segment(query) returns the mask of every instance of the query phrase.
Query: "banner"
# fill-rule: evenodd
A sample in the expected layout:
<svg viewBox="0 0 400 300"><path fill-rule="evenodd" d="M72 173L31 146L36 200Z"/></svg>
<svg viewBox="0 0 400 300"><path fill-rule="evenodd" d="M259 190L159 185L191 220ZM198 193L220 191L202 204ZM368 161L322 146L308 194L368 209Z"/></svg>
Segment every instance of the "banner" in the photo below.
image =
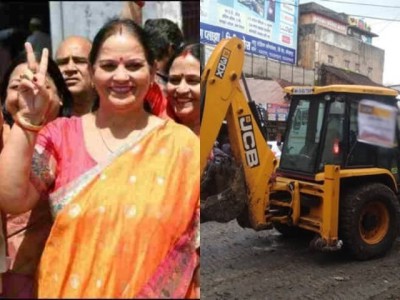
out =
<svg viewBox="0 0 400 300"><path fill-rule="evenodd" d="M398 112L397 108L374 101L370 100L361 100L358 109L358 122L359 134L357 140L366 143L389 148L396 147L397 145L395 137L396 127L396 121Z"/></svg>
<svg viewBox="0 0 400 300"><path fill-rule="evenodd" d="M204 44L215 45L222 39L235 36L241 38L245 45L246 52L266 57L283 62L292 64L296 64L297 40L298 6L298 0L287 0L283 1L267 0L201 0L200 5L200 42Z"/></svg>

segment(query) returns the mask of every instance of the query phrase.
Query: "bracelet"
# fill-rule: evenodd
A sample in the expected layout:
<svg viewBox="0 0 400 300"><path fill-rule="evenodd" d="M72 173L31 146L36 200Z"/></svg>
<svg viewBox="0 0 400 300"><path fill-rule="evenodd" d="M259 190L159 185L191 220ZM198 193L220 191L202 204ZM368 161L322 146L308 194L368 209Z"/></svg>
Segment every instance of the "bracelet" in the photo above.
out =
<svg viewBox="0 0 400 300"><path fill-rule="evenodd" d="M44 122L43 121L41 125L34 125L29 122L22 116L21 116L18 111L17 113L13 115L14 122L20 127L25 130L33 132L37 132L41 130L44 126Z"/></svg>

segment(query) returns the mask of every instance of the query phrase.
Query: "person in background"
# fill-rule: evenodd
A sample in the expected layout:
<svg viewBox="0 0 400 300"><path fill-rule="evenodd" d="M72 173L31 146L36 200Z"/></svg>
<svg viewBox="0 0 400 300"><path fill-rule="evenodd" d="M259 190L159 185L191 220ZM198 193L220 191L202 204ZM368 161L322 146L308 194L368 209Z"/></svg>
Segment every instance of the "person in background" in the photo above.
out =
<svg viewBox="0 0 400 300"><path fill-rule="evenodd" d="M149 36L151 36L151 47L155 54L156 67L157 69L155 81L160 87L165 97L167 95L166 90L168 79L168 71L167 66L169 61L173 57L182 49L179 48L183 45L184 41L183 33L177 24L166 18L160 18L156 19L147 19L144 25L144 29Z"/></svg>
<svg viewBox="0 0 400 300"><path fill-rule="evenodd" d="M3 230L0 230L0 297L2 297L3 293L3 275L7 270L7 266L6 247L6 239ZM0 221L0 229L4 228L3 227L3 219L1 216Z"/></svg>
<svg viewBox="0 0 400 300"><path fill-rule="evenodd" d="M172 106L175 120L191 129L199 138L200 134L200 82L201 80L200 75L202 72L200 61L200 44L189 44L182 49L176 56L171 58L166 67L168 71L168 81L167 85L168 103ZM197 267L196 274L197 286L200 287L200 266ZM197 250L200 256L200 246ZM198 294L200 295L200 289L198 287Z"/></svg>
<svg viewBox="0 0 400 300"><path fill-rule="evenodd" d="M146 109L157 116L166 119L176 119L176 117L170 103L166 100L166 85L168 81L168 75L167 64L171 58L179 51L179 46L183 45L183 34L178 25L170 20L163 18L158 19L149 19L145 22L144 29L150 38L150 46L155 56L156 71L155 83L152 84L145 98L145 103ZM142 9L145 5L145 1L125 1L121 15L121 18L129 18L138 24L142 24Z"/></svg>
<svg viewBox="0 0 400 300"><path fill-rule="evenodd" d="M143 24L142 23L142 9L145 5L145 1L124 1L123 7L121 13L121 19L125 19L127 18L132 20L139 25Z"/></svg>
<svg viewBox="0 0 400 300"><path fill-rule="evenodd" d="M34 277L44 246L52 225L52 219L47 201L41 201L33 209L21 214L7 214L5 219L7 244L10 268L3 277L4 285L4 296L8 298L29 298L34 297ZM7 122L10 126L14 124L13 116L19 110L19 90L22 78L28 67L26 53L24 52L19 54L6 71L5 75L0 85L0 97L4 115ZM55 62L49 58L47 72L47 83L46 87L52 99L46 119L47 122L51 121L59 116L71 116L72 97ZM36 60L40 55L36 54Z"/></svg>
<svg viewBox="0 0 400 300"><path fill-rule="evenodd" d="M2 110L6 123L11 126L14 124L13 116L18 109L18 90L24 73L27 69L27 55L25 51L23 51L14 59L6 71L0 83L0 99L2 107ZM57 117L70 117L72 113L72 96L55 61L50 58L48 59L47 74L48 75L46 88L52 95L52 99L48 113L46 122L49 122L53 120ZM40 55L36 52L32 53L38 59Z"/></svg>
<svg viewBox="0 0 400 300"><path fill-rule="evenodd" d="M23 49L23 45L30 32L27 29L26 31L15 27L10 28L2 29L0 31L0 78L3 77L6 70L9 66L11 62Z"/></svg>
<svg viewBox="0 0 400 300"><path fill-rule="evenodd" d="M0 297L3 297L3 289L4 291L3 282L3 277L8 268L7 253L6 249L7 249L6 235L4 230L5 226L4 222L5 220L5 216L0 210ZM0 152L1 152L10 130L9 126L4 121L2 112L0 110Z"/></svg>
<svg viewBox="0 0 400 300"><path fill-rule="evenodd" d="M44 87L48 53L44 50L38 71L31 80L29 76L24 77L19 88L19 110L15 116L19 126L13 126L8 141L0 156L0 209L10 213L21 213L30 209L44 197L48 196L55 220L40 262L38 280L38 297L43 298L172 298L197 297L194 272L199 264L199 205L200 189L199 158L199 139L186 127L169 120L160 119L144 110L144 99L155 75L152 53L148 44L148 38L143 29L131 20L113 19L106 23L95 36L89 58L95 87L99 96L99 107L97 111L79 117L59 118L43 127L43 115L48 109L49 96ZM35 62L27 43L29 67Z"/></svg>
<svg viewBox="0 0 400 300"><path fill-rule="evenodd" d="M167 88L168 100L171 103L178 122L188 126L196 135L200 136L200 82L201 80L200 75L201 71L200 58L200 43L187 45L176 57L174 57L170 63Z"/></svg>
<svg viewBox="0 0 400 300"><path fill-rule="evenodd" d="M50 57L51 57L51 38L46 32L42 31L43 27L42 22L39 18L35 17L30 19L29 25L29 29L31 33L27 38L26 42L29 42L32 46L35 52L41 53L44 48L48 48Z"/></svg>
<svg viewBox="0 0 400 300"><path fill-rule="evenodd" d="M80 116L90 112L93 108L94 103L97 96L93 85L89 67L89 62L88 58L92 44L88 39L80 36L69 36L59 46L56 52L55 58L57 65L58 65L70 92L73 96L73 107L72 111L73 115Z"/></svg>

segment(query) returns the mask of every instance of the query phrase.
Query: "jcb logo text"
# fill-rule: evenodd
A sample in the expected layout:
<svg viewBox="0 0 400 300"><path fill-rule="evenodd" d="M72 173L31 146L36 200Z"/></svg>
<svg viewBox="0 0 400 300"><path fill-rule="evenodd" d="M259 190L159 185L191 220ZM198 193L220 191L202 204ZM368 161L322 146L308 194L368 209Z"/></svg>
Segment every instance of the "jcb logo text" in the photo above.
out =
<svg viewBox="0 0 400 300"><path fill-rule="evenodd" d="M253 129L252 120L250 115L245 115L247 116L239 117L239 122L241 131L243 146L244 146L247 165L251 168L255 167L259 165L259 159L257 151L256 143Z"/></svg>

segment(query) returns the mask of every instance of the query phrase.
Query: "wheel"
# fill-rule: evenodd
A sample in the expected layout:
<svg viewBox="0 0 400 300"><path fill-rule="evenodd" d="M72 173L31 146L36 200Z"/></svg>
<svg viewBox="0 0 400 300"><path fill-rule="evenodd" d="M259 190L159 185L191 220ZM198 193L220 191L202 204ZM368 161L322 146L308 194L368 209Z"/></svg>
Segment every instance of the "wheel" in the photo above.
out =
<svg viewBox="0 0 400 300"><path fill-rule="evenodd" d="M400 207L396 196L390 188L380 183L370 183L358 187L354 189L346 191L340 201L339 232L339 238L343 240L343 250L347 252L352 257L359 260L365 260L376 257L383 256L392 246L398 233L400 218Z"/></svg>
<svg viewBox="0 0 400 300"><path fill-rule="evenodd" d="M281 233L283 237L287 238L298 237L302 237L310 235L310 236L314 234L312 232L296 226L291 226L277 222L273 222L273 225L276 230L280 233Z"/></svg>

